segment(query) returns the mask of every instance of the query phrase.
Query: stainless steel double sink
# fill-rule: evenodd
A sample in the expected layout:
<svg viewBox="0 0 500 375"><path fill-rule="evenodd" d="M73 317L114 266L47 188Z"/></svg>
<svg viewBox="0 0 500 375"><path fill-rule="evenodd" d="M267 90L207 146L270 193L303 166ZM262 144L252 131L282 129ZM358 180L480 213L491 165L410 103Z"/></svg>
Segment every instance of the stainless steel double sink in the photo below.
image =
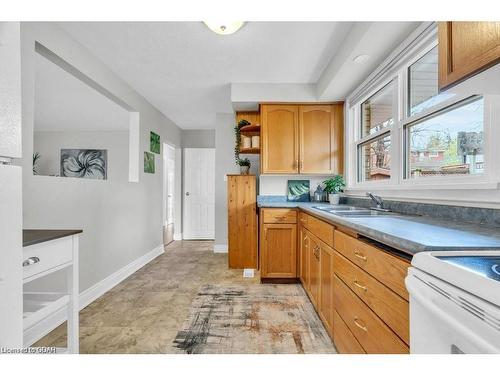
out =
<svg viewBox="0 0 500 375"><path fill-rule="evenodd" d="M364 217L384 217L397 215L392 212L387 212L368 209L360 207L350 206L313 206L313 208L319 210L323 212L329 213L337 216L349 218Z"/></svg>

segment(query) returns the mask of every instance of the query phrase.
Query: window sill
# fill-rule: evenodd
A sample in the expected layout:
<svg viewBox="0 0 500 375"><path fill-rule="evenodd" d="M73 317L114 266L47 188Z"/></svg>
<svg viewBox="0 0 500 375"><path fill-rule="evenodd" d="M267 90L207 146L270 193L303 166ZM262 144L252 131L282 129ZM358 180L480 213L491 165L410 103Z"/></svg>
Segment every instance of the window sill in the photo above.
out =
<svg viewBox="0 0 500 375"><path fill-rule="evenodd" d="M500 188L500 184L496 182L478 182L474 183L470 182L464 183L451 182L435 183L430 184L426 183L407 183L395 184L378 184L374 183L366 184L358 184L347 188L346 191L353 191L382 190L386 191L387 190L497 190Z"/></svg>

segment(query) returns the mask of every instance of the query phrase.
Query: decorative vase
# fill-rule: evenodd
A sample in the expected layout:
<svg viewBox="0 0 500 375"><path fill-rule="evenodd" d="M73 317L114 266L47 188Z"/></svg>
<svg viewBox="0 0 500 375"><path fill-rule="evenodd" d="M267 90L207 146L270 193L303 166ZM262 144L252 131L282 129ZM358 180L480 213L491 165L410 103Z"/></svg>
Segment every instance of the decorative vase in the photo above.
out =
<svg viewBox="0 0 500 375"><path fill-rule="evenodd" d="M245 175L249 174L250 166L240 166L240 174Z"/></svg>
<svg viewBox="0 0 500 375"><path fill-rule="evenodd" d="M340 194L335 194L333 193L328 195L330 204L333 205L338 205L340 201Z"/></svg>

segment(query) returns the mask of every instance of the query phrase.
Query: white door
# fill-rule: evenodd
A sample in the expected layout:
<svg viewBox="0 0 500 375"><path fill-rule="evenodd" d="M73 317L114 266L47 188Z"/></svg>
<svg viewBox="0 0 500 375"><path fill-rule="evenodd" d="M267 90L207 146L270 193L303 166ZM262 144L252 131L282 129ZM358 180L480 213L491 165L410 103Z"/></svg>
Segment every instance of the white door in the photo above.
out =
<svg viewBox="0 0 500 375"><path fill-rule="evenodd" d="M9 165L13 159L21 157L21 77L20 54L20 24L16 22L0 22L0 347L22 347L22 220L22 171L21 167Z"/></svg>
<svg viewBox="0 0 500 375"><path fill-rule="evenodd" d="M215 149L201 148L186 148L184 151L184 190L183 229L183 239L214 239L215 233Z"/></svg>
<svg viewBox="0 0 500 375"><path fill-rule="evenodd" d="M174 192L175 184L175 148L164 143L164 156L163 160L164 164L164 193L163 191L164 196L163 200L164 204L164 211L163 215L164 219L164 245L166 245L173 241L174 227L174 202L175 190Z"/></svg>

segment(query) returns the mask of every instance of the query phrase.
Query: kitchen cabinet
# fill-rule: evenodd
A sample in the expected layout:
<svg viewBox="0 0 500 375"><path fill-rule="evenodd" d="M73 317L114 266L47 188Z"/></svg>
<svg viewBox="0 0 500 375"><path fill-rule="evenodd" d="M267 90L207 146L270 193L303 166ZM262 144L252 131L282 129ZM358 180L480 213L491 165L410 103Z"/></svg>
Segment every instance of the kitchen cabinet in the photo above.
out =
<svg viewBox="0 0 500 375"><path fill-rule="evenodd" d="M290 218L296 217L296 210L278 209L263 209L261 212L260 254L260 258L261 278L265 279L270 278L280 279L297 278L297 221L290 223Z"/></svg>
<svg viewBox="0 0 500 375"><path fill-rule="evenodd" d="M333 267L333 306L339 318L334 318L334 341L335 337L336 322L341 320L356 339L341 343L344 351L351 350L355 353L359 352L356 341L366 353L407 353L409 349L409 311L408 294L404 282L410 264L407 260L388 252L384 249L367 240L355 238L335 229L334 238Z"/></svg>
<svg viewBox="0 0 500 375"><path fill-rule="evenodd" d="M261 132L262 139L261 156L261 173L266 174L342 174L343 170L343 102L334 104L314 105L285 105L265 104L261 106L261 117L262 121Z"/></svg>
<svg viewBox="0 0 500 375"><path fill-rule="evenodd" d="M258 269L257 245L258 241L257 234L256 190L256 175L228 175L227 187L228 189L228 258L229 268L243 269L247 268Z"/></svg>
<svg viewBox="0 0 500 375"><path fill-rule="evenodd" d="M319 290L319 307L318 312L330 336L333 337L333 263L333 249L324 244L320 244L320 273L319 279L320 283Z"/></svg>
<svg viewBox="0 0 500 375"><path fill-rule="evenodd" d="M314 306L318 309L319 298L320 290L320 252L321 250L319 241L315 235L309 234L310 239L309 266L309 296Z"/></svg>
<svg viewBox="0 0 500 375"><path fill-rule="evenodd" d="M261 173L275 174L294 174L298 173L299 152L298 137L298 116L299 108L295 105L261 105L261 114L262 121L261 130Z"/></svg>
<svg viewBox="0 0 500 375"><path fill-rule="evenodd" d="M442 90L465 79L470 76L495 64L500 61L500 22L439 22L438 26L439 54L439 88Z"/></svg>
<svg viewBox="0 0 500 375"><path fill-rule="evenodd" d="M306 229L301 225L299 231L299 277L301 282L305 289L309 289L309 269L310 245L309 247L310 240Z"/></svg>

